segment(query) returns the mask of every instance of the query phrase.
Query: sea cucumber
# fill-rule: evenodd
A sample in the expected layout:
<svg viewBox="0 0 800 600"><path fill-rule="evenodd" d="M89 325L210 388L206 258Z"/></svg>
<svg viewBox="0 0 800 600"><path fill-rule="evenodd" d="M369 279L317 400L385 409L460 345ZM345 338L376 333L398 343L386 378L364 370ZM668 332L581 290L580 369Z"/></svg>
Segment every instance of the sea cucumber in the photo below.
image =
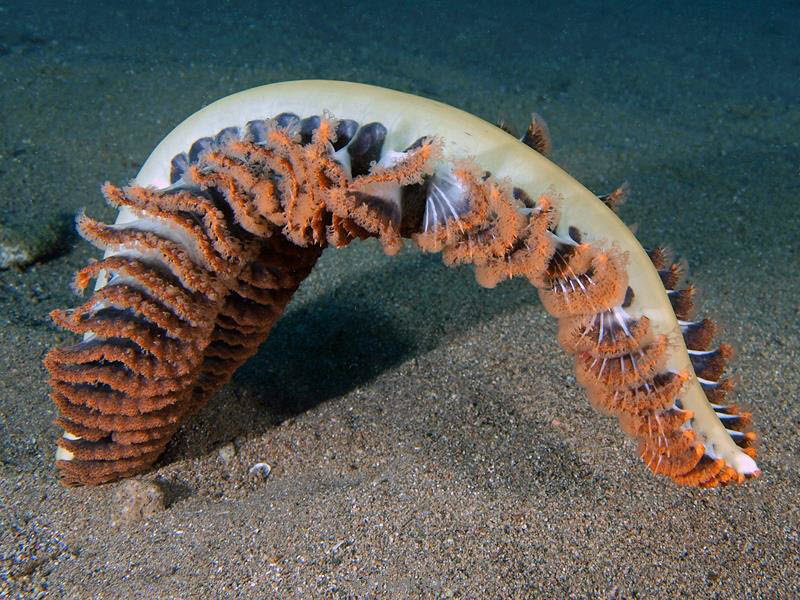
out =
<svg viewBox="0 0 800 600"><path fill-rule="evenodd" d="M258 347L326 246L343 247L356 238L377 237L389 255L398 251L407 237L424 251L441 252L445 264L473 263L479 283L489 288L512 276L526 277L537 288L544 308L559 320L558 342L574 356L577 377L595 407L618 417L623 430L637 439L645 465L679 484L707 486L743 481L758 474L750 415L723 401L732 384L722 377L730 346L709 350L714 328L711 320L689 321L693 288L676 289L681 273L658 249L646 252L610 207L618 197L597 197L542 155L550 145L546 129L537 117L522 140L468 113L428 99L367 85L327 81L299 81L262 86L221 99L186 119L156 147L130 187L103 186L103 194L120 212L113 226L80 215L77 227L84 237L106 251L103 259L77 272L75 286L82 290L96 277L96 292L78 309L52 311L54 322L84 337L75 345L51 349L45 360L62 434L55 461L66 485L99 484L149 470L177 429Z"/></svg>

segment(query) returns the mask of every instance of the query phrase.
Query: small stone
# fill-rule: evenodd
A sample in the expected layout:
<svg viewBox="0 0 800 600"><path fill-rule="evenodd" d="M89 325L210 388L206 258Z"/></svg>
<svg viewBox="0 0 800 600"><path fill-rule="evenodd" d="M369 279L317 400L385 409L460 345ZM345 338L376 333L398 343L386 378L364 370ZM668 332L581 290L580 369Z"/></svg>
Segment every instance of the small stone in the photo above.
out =
<svg viewBox="0 0 800 600"><path fill-rule="evenodd" d="M15 227L10 227L0 222L0 270L15 267L21 268L30 264L58 254L67 246L72 232L72 220L67 220L59 215L38 220L34 219L26 220Z"/></svg>
<svg viewBox="0 0 800 600"><path fill-rule="evenodd" d="M225 464L229 464L234 458L236 454L236 449L233 443L229 443L219 448L218 452L218 456L221 461Z"/></svg>
<svg viewBox="0 0 800 600"><path fill-rule="evenodd" d="M120 484L114 492L113 499L115 510L112 519L112 526L137 522L150 517L165 509L165 495L163 489L156 483L130 479Z"/></svg>

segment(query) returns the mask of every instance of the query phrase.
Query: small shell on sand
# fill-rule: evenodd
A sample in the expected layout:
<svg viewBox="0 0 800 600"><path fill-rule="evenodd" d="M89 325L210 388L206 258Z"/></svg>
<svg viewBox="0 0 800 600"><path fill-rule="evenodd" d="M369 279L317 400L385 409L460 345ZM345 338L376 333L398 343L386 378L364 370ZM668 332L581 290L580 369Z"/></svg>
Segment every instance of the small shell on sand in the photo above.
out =
<svg viewBox="0 0 800 600"><path fill-rule="evenodd" d="M271 466L266 463L261 462L254 464L248 471L249 476L256 476L262 479L266 479L271 472Z"/></svg>

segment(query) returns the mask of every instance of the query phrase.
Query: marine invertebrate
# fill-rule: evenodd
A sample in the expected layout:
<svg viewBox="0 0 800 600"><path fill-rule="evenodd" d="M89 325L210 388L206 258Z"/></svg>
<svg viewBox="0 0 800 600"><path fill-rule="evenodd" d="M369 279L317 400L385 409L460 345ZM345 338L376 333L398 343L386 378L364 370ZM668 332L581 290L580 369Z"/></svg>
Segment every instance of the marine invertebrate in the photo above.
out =
<svg viewBox="0 0 800 600"><path fill-rule="evenodd" d="M409 237L424 251L441 252L445 264L473 263L479 284L490 287L509 277L523 276L538 288L543 307L559 320L558 342L575 357L576 375L596 407L617 416L624 430L639 440L639 451L648 468L681 484L708 486L741 481L758 473L748 415L723 402L730 381L720 379L730 347L709 350L714 323L689 321L692 288L677 290L679 268L667 264L662 251L647 253L610 209L618 194L598 198L540 154L549 146L546 131L535 117L522 143L501 129L461 111L426 99L375 87L339 82L307 81L263 86L222 99L188 118L158 145L130 187L103 186L106 199L120 210L116 223L108 226L81 215L77 223L82 235L106 251L104 258L78 272L75 286L81 289L97 277L96 291L80 308L53 312L55 322L85 338L74 346L53 349L45 359L63 431L56 462L66 484L99 484L145 470L155 461L181 422L201 405L256 350L325 246L344 246L354 239L376 236L390 255Z"/></svg>

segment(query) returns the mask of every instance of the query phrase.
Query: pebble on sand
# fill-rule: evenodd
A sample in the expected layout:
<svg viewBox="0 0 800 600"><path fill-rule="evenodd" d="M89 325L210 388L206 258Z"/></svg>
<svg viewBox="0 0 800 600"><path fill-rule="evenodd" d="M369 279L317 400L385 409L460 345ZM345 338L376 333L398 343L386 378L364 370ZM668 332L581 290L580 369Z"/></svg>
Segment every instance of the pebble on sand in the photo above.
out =
<svg viewBox="0 0 800 600"><path fill-rule="evenodd" d="M137 522L148 518L164 510L166 505L164 491L157 483L132 479L128 479L121 483L114 492L113 499L115 507L111 525L115 526Z"/></svg>

